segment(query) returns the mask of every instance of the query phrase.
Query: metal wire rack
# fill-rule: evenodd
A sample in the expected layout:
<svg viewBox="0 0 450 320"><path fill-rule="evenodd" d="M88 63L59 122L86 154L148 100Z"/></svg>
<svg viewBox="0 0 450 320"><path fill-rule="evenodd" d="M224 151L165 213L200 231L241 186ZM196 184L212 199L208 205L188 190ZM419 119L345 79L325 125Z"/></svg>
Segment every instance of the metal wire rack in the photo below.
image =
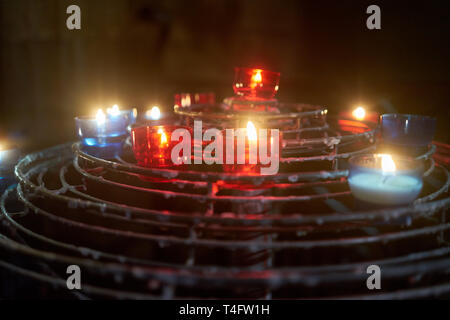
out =
<svg viewBox="0 0 450 320"><path fill-rule="evenodd" d="M215 167L186 167L181 170L136 167L129 144L125 144L123 155L114 159L101 159L83 152L78 143L62 145L26 156L16 166L18 185L4 193L1 199L1 253L0 266L12 272L64 290L67 265L77 264L83 271L83 288L76 298L93 298L97 297L158 299L187 298L360 298L365 299L450 297L449 199L448 192L450 177L447 169L450 146L436 142L421 158L427 165L422 195L410 206L379 209L359 206L354 200L346 182L348 156L374 150L376 131L374 125L350 120L326 118L326 108L294 104L287 113L263 115L265 123L282 124L284 141L279 174L271 176L249 175L226 173ZM195 110L176 110L187 124L200 117L210 123L218 119L234 121L244 115L221 118L217 113ZM366 286L366 266L377 264L382 270L382 290L369 291Z"/></svg>

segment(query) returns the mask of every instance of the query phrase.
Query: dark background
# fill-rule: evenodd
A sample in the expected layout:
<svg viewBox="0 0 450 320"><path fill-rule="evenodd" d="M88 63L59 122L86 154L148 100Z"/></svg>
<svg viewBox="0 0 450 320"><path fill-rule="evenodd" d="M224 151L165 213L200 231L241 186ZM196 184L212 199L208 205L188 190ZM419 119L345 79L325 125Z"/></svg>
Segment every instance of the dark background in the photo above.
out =
<svg viewBox="0 0 450 320"><path fill-rule="evenodd" d="M3 139L22 138L29 150L76 139L73 116L93 113L99 107L108 107L115 103L124 106L136 106L142 111L156 104L170 111L174 92L215 91L219 99L232 95L233 66L256 66L282 72L278 99L288 102L301 102L326 105L333 114L360 104L377 111L427 114L439 117L437 139L450 143L449 127L450 83L450 1L371 1L215 0L157 1L143 0L0 0L0 133ZM74 3L81 7L82 30L69 31L66 27L66 7ZM381 30L370 31L366 27L366 9L371 3L381 6Z"/></svg>

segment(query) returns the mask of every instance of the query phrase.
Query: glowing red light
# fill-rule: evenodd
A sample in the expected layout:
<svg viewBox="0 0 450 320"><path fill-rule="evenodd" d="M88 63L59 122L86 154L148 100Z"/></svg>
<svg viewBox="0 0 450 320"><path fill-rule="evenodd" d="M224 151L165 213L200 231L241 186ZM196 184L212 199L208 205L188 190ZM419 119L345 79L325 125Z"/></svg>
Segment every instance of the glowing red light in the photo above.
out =
<svg viewBox="0 0 450 320"><path fill-rule="evenodd" d="M236 95L251 99L273 99L279 87L280 73L261 69L245 68L235 68L235 76L233 88Z"/></svg>

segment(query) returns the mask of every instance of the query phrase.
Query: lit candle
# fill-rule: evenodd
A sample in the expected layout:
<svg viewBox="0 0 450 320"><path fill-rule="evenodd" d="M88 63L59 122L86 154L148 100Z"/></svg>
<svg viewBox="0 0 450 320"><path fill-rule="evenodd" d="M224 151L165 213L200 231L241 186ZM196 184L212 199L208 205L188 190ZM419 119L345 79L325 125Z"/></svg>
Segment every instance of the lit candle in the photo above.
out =
<svg viewBox="0 0 450 320"><path fill-rule="evenodd" d="M364 108L360 106L357 107L357 108L353 110L352 114L355 119L360 121L364 120L366 116L366 112Z"/></svg>
<svg viewBox="0 0 450 320"><path fill-rule="evenodd" d="M255 126L252 121L248 121L246 127L237 130L242 130L245 134L244 150L240 150L239 145L239 134L235 129L234 136L234 145L233 150L229 150L226 140L226 134L224 129L223 135L224 137L224 161L223 168L224 172L231 173L260 174L262 166L260 156L259 154L262 141L259 140L259 131ZM276 155L279 156L279 150L274 150L273 145L275 144L270 130L267 130L267 137L266 141L267 145L266 152L272 152L272 149ZM234 162L233 164L227 163L227 153L233 152ZM278 147L281 145L281 136L280 134Z"/></svg>
<svg viewBox="0 0 450 320"><path fill-rule="evenodd" d="M172 141L171 136L172 132L180 128L188 129L189 133L193 131L185 127L177 126L173 125L169 126L161 126L141 126L132 128L131 133L133 151L138 165L140 166L147 167L170 168L170 167L182 165L180 164L173 163L171 156L173 147L178 144L179 141ZM186 139L183 135L179 139Z"/></svg>
<svg viewBox="0 0 450 320"><path fill-rule="evenodd" d="M100 108L94 117L76 117L75 119L78 136L80 138L83 150L95 156L109 158L113 157L121 152L123 143L127 134L127 127L129 124L129 114L121 111L118 115L107 116Z"/></svg>
<svg viewBox="0 0 450 320"><path fill-rule="evenodd" d="M235 68L235 78L233 88L236 95L249 99L273 99L279 88L280 73L261 69L245 68Z"/></svg>
<svg viewBox="0 0 450 320"><path fill-rule="evenodd" d="M149 120L157 121L161 119L161 112L159 107L157 106L153 106L151 109L146 111L145 116L146 119Z"/></svg>
<svg viewBox="0 0 450 320"><path fill-rule="evenodd" d="M174 97L174 107L181 108L188 108L194 105L215 104L215 94L210 92L205 92L203 93L183 93L175 94Z"/></svg>
<svg viewBox="0 0 450 320"><path fill-rule="evenodd" d="M422 165L414 160L403 158L394 158L388 154L377 154L373 155L361 155L355 156L350 159L350 169L348 181L351 190L355 198L361 201L384 206L389 205L397 205L408 204L414 201L420 193L423 184L422 179Z"/></svg>
<svg viewBox="0 0 450 320"><path fill-rule="evenodd" d="M263 86L262 85L262 77L261 72L263 71L259 69L255 69L254 71L253 69L253 74L251 78L250 88L254 89L257 87Z"/></svg>
<svg viewBox="0 0 450 320"><path fill-rule="evenodd" d="M368 122L377 123L379 119L379 114L376 112L367 110L365 107L361 106L356 106L351 112L349 111L342 112L339 114L340 118L345 119L349 119L364 122Z"/></svg>
<svg viewBox="0 0 450 320"><path fill-rule="evenodd" d="M251 120L247 122L246 130L245 153L245 163L241 165L237 163L233 170L243 173L257 173L259 168L257 161L258 143L257 130L255 126ZM238 147L236 150L236 163L239 156L238 151L239 153ZM253 151L253 158L257 159L251 159L252 155L251 154Z"/></svg>

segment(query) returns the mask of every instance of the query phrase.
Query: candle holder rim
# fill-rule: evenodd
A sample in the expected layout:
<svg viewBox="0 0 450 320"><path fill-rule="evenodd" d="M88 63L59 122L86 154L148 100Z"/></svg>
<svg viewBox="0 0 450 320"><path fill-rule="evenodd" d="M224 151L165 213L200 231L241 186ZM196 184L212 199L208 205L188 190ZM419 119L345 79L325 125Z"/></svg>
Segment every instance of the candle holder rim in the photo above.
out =
<svg viewBox="0 0 450 320"><path fill-rule="evenodd" d="M95 116L77 116L73 118L77 121L87 121L94 120L95 122L96 118Z"/></svg>
<svg viewBox="0 0 450 320"><path fill-rule="evenodd" d="M73 118L77 121L88 121L92 120L95 121L97 120L96 116L88 116L85 115L81 116L76 116ZM121 117L123 118L127 118L129 110L122 111L121 109L121 112L117 115L114 116L115 119L117 119ZM108 114L105 114L106 118Z"/></svg>
<svg viewBox="0 0 450 320"><path fill-rule="evenodd" d="M406 169L396 169L394 173L397 174L410 174L419 172L423 174L424 166L421 160L418 160L412 157L400 156L395 155L391 155L394 161L400 161L404 163L406 162L410 164L413 164L410 168ZM360 170L379 172L380 168L373 168L360 165L356 161L362 158L375 158L376 154L360 154L352 156L348 161L350 166Z"/></svg>
<svg viewBox="0 0 450 320"><path fill-rule="evenodd" d="M281 74L281 72L274 71L266 69L260 68L245 67L241 67L237 66L239 67L234 67L234 71L236 72L243 71L247 72L257 70L259 70L263 72L268 74L272 74L278 76L278 78Z"/></svg>
<svg viewBox="0 0 450 320"><path fill-rule="evenodd" d="M161 117L160 119L156 120L145 118L138 121L129 125L129 129L130 131L134 128L149 126L165 126L171 124L169 123L173 123L173 125L177 125L179 123L178 118L171 116L167 117ZM184 125L179 125L182 126Z"/></svg>
<svg viewBox="0 0 450 320"><path fill-rule="evenodd" d="M147 124L138 123L131 125L131 131L135 131L147 129L152 129L156 130L160 128L169 129L179 129L179 128L191 130L192 129L188 126L172 124Z"/></svg>
<svg viewBox="0 0 450 320"><path fill-rule="evenodd" d="M195 94L202 95L214 95L215 97L215 93L212 91L198 91L193 92L180 92L174 93L174 96L181 95L197 95Z"/></svg>
<svg viewBox="0 0 450 320"><path fill-rule="evenodd" d="M381 120L386 119L397 119L418 120L427 120L436 121L436 117L425 115L412 114L392 113L388 113L380 115L380 118Z"/></svg>
<svg viewBox="0 0 450 320"><path fill-rule="evenodd" d="M226 105L223 103L217 103L209 106L218 107L214 110L206 110L198 109L192 110L192 108L183 108L178 106L174 106L174 113L178 115L202 119L225 119L229 120L242 119L246 119L250 115L254 115L261 119L266 120L283 119L303 117L315 115L326 115L328 112L328 108L324 106L299 103L279 103L273 105L283 109L289 107L294 108L294 107L306 109L301 111L295 110L284 110L280 113L257 113L256 116L254 112L237 112L231 113L224 109L219 107ZM201 107L206 105L197 105Z"/></svg>

